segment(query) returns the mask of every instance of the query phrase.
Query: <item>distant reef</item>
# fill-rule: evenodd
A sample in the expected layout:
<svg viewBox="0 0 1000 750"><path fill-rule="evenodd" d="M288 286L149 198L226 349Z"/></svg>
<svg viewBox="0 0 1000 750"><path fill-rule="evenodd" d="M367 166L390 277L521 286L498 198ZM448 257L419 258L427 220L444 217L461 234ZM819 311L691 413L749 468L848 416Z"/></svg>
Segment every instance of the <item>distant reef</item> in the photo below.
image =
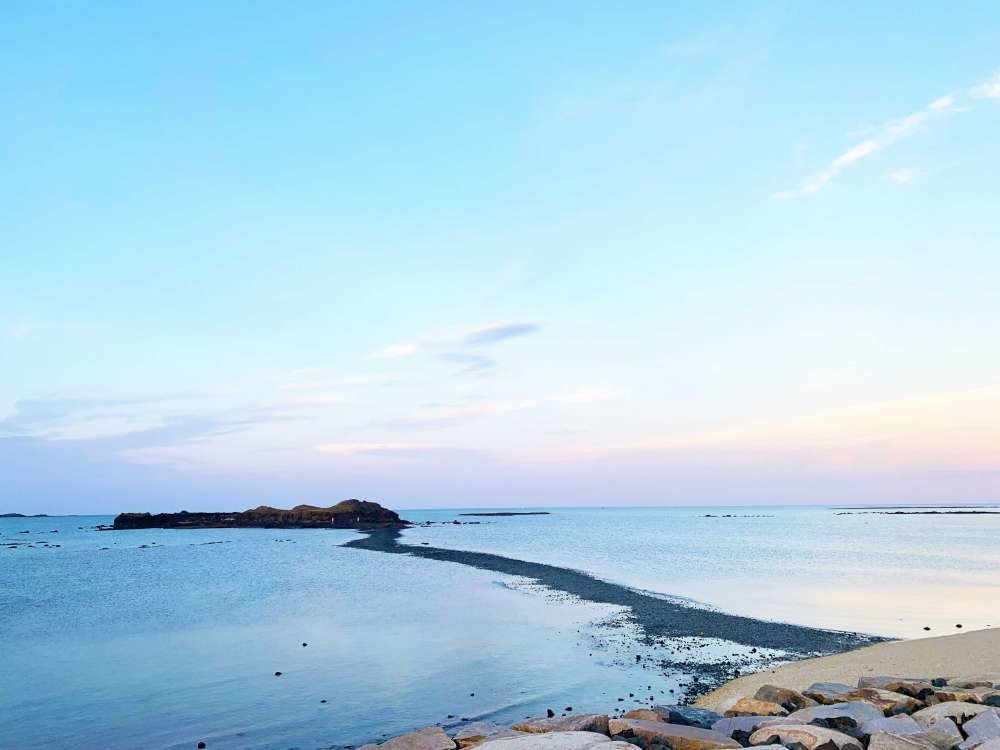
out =
<svg viewBox="0 0 1000 750"><path fill-rule="evenodd" d="M194 512L182 511L175 513L122 513L116 517L111 528L115 530L162 528L336 528L363 529L398 528L407 527L410 523L400 518L398 514L374 502L350 499L329 507L319 507L308 505L299 505L289 510L263 506L240 512Z"/></svg>
<svg viewBox="0 0 1000 750"><path fill-rule="evenodd" d="M26 518L30 517L41 518L48 517L48 514L39 514L29 515L13 512L15 513L4 513L0 514L0 518Z"/></svg>

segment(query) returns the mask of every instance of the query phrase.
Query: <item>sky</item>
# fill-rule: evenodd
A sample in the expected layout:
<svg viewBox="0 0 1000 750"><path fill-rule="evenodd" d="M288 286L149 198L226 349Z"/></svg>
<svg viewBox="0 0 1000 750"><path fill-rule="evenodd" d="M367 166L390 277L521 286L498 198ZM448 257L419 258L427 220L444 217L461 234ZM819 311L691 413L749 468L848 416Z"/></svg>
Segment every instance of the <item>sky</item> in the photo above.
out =
<svg viewBox="0 0 1000 750"><path fill-rule="evenodd" d="M838 4L818 2L295 2L15 2L5 3L0 48L0 512L111 513L126 510L229 509L368 498L395 508L499 506L1000 502L1000 9L995 2Z"/></svg>

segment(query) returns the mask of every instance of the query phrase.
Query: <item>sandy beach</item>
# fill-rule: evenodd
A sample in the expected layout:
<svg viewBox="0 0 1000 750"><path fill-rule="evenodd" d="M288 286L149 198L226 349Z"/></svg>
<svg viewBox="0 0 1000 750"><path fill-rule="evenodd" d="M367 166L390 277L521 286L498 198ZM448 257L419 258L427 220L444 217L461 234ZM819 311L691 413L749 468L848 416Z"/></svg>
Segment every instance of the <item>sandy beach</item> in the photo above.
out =
<svg viewBox="0 0 1000 750"><path fill-rule="evenodd" d="M895 675L911 677L953 677L971 675L1000 676L1000 627L945 636L882 643L828 656L794 662L772 669L738 678L699 698L694 705L722 713L743 695L752 695L762 685L775 684L801 691L814 682L837 682L855 685L859 677L877 675Z"/></svg>

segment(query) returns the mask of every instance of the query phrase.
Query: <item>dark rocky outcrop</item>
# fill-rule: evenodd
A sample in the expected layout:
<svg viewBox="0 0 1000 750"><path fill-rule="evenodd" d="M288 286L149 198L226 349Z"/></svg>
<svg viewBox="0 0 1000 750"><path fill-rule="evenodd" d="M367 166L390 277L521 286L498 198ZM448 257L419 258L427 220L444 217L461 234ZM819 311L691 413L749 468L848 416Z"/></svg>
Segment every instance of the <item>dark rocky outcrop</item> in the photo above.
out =
<svg viewBox="0 0 1000 750"><path fill-rule="evenodd" d="M410 525L394 512L374 502L351 499L326 508L300 504L289 510L263 506L240 512L195 512L181 511L177 513L122 513L115 518L112 529L119 530L162 528L339 528L363 529L400 528Z"/></svg>

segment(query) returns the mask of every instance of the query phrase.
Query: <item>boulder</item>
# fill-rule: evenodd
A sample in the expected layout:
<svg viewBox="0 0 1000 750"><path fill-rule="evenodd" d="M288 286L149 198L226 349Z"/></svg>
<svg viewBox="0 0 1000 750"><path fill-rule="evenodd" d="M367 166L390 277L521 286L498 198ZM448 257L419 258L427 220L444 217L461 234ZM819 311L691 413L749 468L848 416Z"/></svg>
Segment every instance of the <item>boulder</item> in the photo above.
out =
<svg viewBox="0 0 1000 750"><path fill-rule="evenodd" d="M955 677L947 680L946 686L956 688L965 689L986 687L987 688L1000 688L1000 674L994 675L986 675Z"/></svg>
<svg viewBox="0 0 1000 750"><path fill-rule="evenodd" d="M503 737L512 737L519 736L525 733L514 731L509 727L488 721L477 721L466 725L452 736L458 748L466 748L480 743L488 739L499 739Z"/></svg>
<svg viewBox="0 0 1000 750"><path fill-rule="evenodd" d="M935 691L935 687L929 679L923 678L904 678L884 676L861 677L858 682L858 688L871 688L899 693L921 700Z"/></svg>
<svg viewBox="0 0 1000 750"><path fill-rule="evenodd" d="M899 735L905 735L916 734L925 732L925 727L909 716L895 716L891 717L882 717L866 721L860 725L860 732L865 735L870 735L881 732Z"/></svg>
<svg viewBox="0 0 1000 750"><path fill-rule="evenodd" d="M592 732L566 731L568 732L552 732L521 735L517 737L488 740L476 746L478 750L586 750L599 744L602 750L636 750L626 743L612 742L606 735Z"/></svg>
<svg viewBox="0 0 1000 750"><path fill-rule="evenodd" d="M959 750L971 750L986 741L1000 738L1000 712L995 711L984 711L978 715L966 721L962 728L966 735L967 739L958 745Z"/></svg>
<svg viewBox="0 0 1000 750"><path fill-rule="evenodd" d="M826 705L822 705L800 710L792 713L787 718L787 723L794 724L814 724L842 731L856 728L867 721L884 717L883 711L868 701L850 701Z"/></svg>
<svg viewBox="0 0 1000 750"><path fill-rule="evenodd" d="M884 689L868 688L861 688L850 694L851 699L867 701L875 705L888 715L903 713L911 713L924 707L924 702L909 695Z"/></svg>
<svg viewBox="0 0 1000 750"><path fill-rule="evenodd" d="M984 711L993 710L991 707L968 702L956 701L948 701L929 706L916 712L912 715L914 719L926 725L935 722L940 719L947 718L951 719L960 726L965 720L973 717Z"/></svg>
<svg viewBox="0 0 1000 750"><path fill-rule="evenodd" d="M724 717L753 716L776 716L783 717L788 715L788 710L778 703L769 701L752 698L742 697L724 713Z"/></svg>
<svg viewBox="0 0 1000 750"><path fill-rule="evenodd" d="M961 731L953 720L949 718L943 718L925 726L925 734L930 741L940 750L951 750L963 741L963 736Z"/></svg>
<svg viewBox="0 0 1000 750"><path fill-rule="evenodd" d="M798 743L808 750L862 750L862 745L860 741L841 732L813 725L799 724L776 724L763 727L757 730L750 736L749 740L752 745L774 744L778 743L787 746Z"/></svg>
<svg viewBox="0 0 1000 750"><path fill-rule="evenodd" d="M711 729L737 741L744 745L752 733L763 725L774 722L774 717L760 716L741 716L739 717L723 718L713 724Z"/></svg>
<svg viewBox="0 0 1000 750"><path fill-rule="evenodd" d="M877 732L869 738L868 750L938 750L935 746L918 734L910 735L902 735L885 732Z"/></svg>
<svg viewBox="0 0 1000 750"><path fill-rule="evenodd" d="M657 712L651 709L634 709L625 713L622 718L631 719L639 719L651 721L665 721L664 717Z"/></svg>
<svg viewBox="0 0 1000 750"><path fill-rule="evenodd" d="M958 701L1000 706L1000 692L990 687L968 688L962 689L949 687L942 689L937 689L934 695L942 702Z"/></svg>
<svg viewBox="0 0 1000 750"><path fill-rule="evenodd" d="M696 708L692 706L670 705L656 705L652 708L661 716L664 721L674 724L699 727L705 729L711 729L712 725L723 717L717 713L708 709Z"/></svg>
<svg viewBox="0 0 1000 750"><path fill-rule="evenodd" d="M512 725L511 729L527 733L541 733L574 731L579 732L596 732L608 735L609 721L607 715L593 714L582 714L584 715L549 718L533 718Z"/></svg>
<svg viewBox="0 0 1000 750"><path fill-rule="evenodd" d="M1000 738L995 738L987 740L975 745L975 750L1000 750Z"/></svg>
<svg viewBox="0 0 1000 750"><path fill-rule="evenodd" d="M454 750L456 746L455 742L448 737L440 727L434 726L408 733L388 740L380 744L372 744L363 746L358 750L371 750L376 747L385 750Z"/></svg>
<svg viewBox="0 0 1000 750"><path fill-rule="evenodd" d="M808 688L802 691L804 695L822 704L828 705L849 700L846 696L856 689L843 683L825 682L814 683Z"/></svg>
<svg viewBox="0 0 1000 750"><path fill-rule="evenodd" d="M755 699L775 703L780 705L791 711L817 706L817 701L807 697L797 691L769 684L760 687L753 696Z"/></svg>
<svg viewBox="0 0 1000 750"><path fill-rule="evenodd" d="M623 719L610 719L609 730L612 735L622 735L626 737L635 737L650 742L658 741L667 745L674 750L719 750L729 748L741 748L740 744L723 734L707 729L658 721L649 721L638 719Z"/></svg>

